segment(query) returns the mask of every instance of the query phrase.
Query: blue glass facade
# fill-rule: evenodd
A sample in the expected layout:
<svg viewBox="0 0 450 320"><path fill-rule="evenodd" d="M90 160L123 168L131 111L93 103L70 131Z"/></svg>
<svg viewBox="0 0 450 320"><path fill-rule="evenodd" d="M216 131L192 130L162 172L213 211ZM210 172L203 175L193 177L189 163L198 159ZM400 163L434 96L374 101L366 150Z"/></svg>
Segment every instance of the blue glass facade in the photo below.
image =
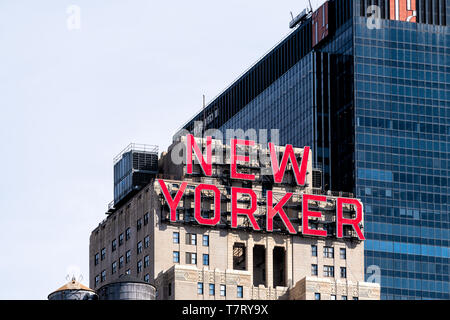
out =
<svg viewBox="0 0 450 320"><path fill-rule="evenodd" d="M280 129L280 134L279 138L281 144L285 144L290 143L294 145L313 145L313 97L311 93L314 87L313 80L313 54L311 53L303 58L243 108L233 116L223 125L219 128L223 133L228 129L236 129L241 128L246 130L252 128L258 131L261 129Z"/></svg>
<svg viewBox="0 0 450 320"><path fill-rule="evenodd" d="M307 145L312 146L314 166L322 169L322 184L325 190L353 192L365 204L365 266L377 265L381 271L381 299L450 299L450 217L450 30L446 22L450 20L450 0L417 1L419 23L385 20L389 15L388 1L356 0L329 1L330 36L313 49L308 42L309 22L302 25L281 43L288 45L294 37L305 39L294 44L305 46L284 58L270 65L265 63L281 49L279 45L248 72L252 75L247 85L242 77L218 97L224 101L237 102L237 107L222 107L219 100L213 101L205 110L219 108L218 117L206 126L222 129L280 129L280 144ZM368 28L368 18L364 17L366 8L374 3L382 8L380 27L375 29ZM201 113L184 127L192 131L192 121L202 119ZM245 86L260 88L247 95Z"/></svg>
<svg viewBox="0 0 450 320"><path fill-rule="evenodd" d="M450 35L448 27L416 23L382 20L381 29L368 29L364 17L354 17L354 43L356 142L355 146L356 162L356 195L365 203L366 217L366 265L377 265L381 267L382 299L417 299L450 298L449 275L450 257L449 253L450 153Z"/></svg>

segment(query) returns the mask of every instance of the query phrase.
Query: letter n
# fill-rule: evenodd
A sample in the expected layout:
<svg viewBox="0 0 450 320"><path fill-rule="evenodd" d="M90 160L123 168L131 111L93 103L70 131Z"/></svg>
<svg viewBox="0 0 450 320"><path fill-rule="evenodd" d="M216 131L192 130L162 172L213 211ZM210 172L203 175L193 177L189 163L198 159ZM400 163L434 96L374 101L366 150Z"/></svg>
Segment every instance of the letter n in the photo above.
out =
<svg viewBox="0 0 450 320"><path fill-rule="evenodd" d="M206 150L206 162L204 158L201 150L197 144L193 135L188 133L187 138L186 162L187 164L187 174L193 174L193 164L192 150L194 150L197 158L200 162L200 165L203 171L206 176L212 176L212 145L211 147L212 137L210 136L207 137Z"/></svg>

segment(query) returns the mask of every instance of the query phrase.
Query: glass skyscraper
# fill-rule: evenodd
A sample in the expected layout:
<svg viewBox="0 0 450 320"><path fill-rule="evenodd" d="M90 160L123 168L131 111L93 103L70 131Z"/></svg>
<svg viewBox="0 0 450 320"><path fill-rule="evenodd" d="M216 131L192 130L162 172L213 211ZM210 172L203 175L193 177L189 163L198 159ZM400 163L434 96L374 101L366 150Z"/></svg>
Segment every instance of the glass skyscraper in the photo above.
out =
<svg viewBox="0 0 450 320"><path fill-rule="evenodd" d="M381 281L381 299L450 299L450 226L450 30L447 25L450 20L450 0L336 0L326 2L253 66L183 127L193 131L195 121L202 121L205 128L232 129L279 129L279 143L300 146L311 146L313 153L313 167L320 169L323 189L328 190L353 192L365 204L365 266L379 266Z"/></svg>

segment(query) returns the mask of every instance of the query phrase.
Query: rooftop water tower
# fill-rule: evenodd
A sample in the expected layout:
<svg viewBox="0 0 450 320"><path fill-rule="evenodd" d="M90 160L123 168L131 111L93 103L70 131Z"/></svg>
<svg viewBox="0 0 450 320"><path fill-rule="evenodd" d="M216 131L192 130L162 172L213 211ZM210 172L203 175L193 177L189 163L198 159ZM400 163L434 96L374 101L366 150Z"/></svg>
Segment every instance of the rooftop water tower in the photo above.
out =
<svg viewBox="0 0 450 320"><path fill-rule="evenodd" d="M98 300L98 296L95 291L77 281L74 276L70 281L63 286L48 295L48 300Z"/></svg>
<svg viewBox="0 0 450 320"><path fill-rule="evenodd" d="M156 288L152 285L129 275L124 275L118 279L105 285L101 287L97 290L100 300L155 300L156 296Z"/></svg>

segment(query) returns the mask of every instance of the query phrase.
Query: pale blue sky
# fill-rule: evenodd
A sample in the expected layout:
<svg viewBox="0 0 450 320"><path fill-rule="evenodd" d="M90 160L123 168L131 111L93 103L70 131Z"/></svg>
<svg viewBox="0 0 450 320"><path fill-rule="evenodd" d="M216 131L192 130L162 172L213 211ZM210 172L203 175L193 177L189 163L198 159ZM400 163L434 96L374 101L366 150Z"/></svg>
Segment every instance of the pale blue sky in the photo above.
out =
<svg viewBox="0 0 450 320"><path fill-rule="evenodd" d="M264 0L189 1L109 0L39 0L0 0L0 139L2 176L0 186L0 299L46 299L49 293L64 284L68 266L79 266L85 283L89 285L88 250L90 233L105 216L106 207L113 197L112 158L131 142L160 145L160 151L167 148L175 131L201 107L203 93L208 102L289 32L290 11L297 15L306 5L307 0L268 1ZM69 30L66 25L68 17L66 10L72 4L81 7L81 30ZM314 9L324 1L312 0Z"/></svg>

